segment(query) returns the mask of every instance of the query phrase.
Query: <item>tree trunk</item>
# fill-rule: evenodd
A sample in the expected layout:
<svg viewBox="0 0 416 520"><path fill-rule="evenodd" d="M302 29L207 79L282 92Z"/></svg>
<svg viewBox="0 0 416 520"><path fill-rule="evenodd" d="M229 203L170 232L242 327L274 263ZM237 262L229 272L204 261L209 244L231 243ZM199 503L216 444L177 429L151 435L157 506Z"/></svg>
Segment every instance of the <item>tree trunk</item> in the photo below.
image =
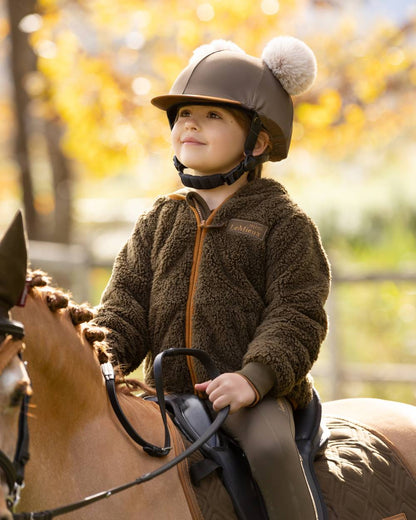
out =
<svg viewBox="0 0 416 520"><path fill-rule="evenodd" d="M24 87L24 78L27 73L36 69L36 57L28 42L28 36L18 28L20 20L25 16L34 12L36 0L7 0L9 14L11 46L11 58L10 58L12 77L14 88L14 99L16 122L15 151L16 160L19 166L21 183L23 190L23 199L25 211L27 230L29 238L36 239L43 238L38 214L35 209L33 187L29 154L28 140L29 134L27 112L29 99Z"/></svg>
<svg viewBox="0 0 416 520"><path fill-rule="evenodd" d="M60 149L60 138L62 134L62 127L58 118L35 123L31 118L29 110L30 99L24 87L25 77L31 72L36 71L37 60L28 40L28 35L19 29L19 24L23 17L36 12L36 0L8 0L11 42L11 67L14 90L14 99L16 122L15 153L16 159L19 166L28 235L30 239L56 242L69 243L71 236L72 212L72 197L71 174L68 161ZM35 131L35 127L42 129L47 143L48 156L53 177L51 189L54 197L54 211L46 215L40 214L36 209L34 193L33 171L31 167L30 159L29 140L31 131Z"/></svg>

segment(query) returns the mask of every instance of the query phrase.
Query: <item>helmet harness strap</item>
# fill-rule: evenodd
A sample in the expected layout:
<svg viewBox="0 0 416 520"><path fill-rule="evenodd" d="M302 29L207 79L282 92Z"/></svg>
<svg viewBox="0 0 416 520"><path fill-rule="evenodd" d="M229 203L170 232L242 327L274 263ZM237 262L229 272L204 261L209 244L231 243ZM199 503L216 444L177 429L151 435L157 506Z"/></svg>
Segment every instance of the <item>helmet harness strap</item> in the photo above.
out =
<svg viewBox="0 0 416 520"><path fill-rule="evenodd" d="M244 151L245 157L237 166L228 172L215 174L206 176L199 176L183 173L186 166L181 163L175 155L173 159L174 164L179 173L179 175L184 186L196 189L211 189L226 184L230 185L237 181L245 172L253 170L257 165L268 160L268 155L264 154L257 156L252 155L257 139L262 127L262 123L260 117L256 114L254 114L244 146Z"/></svg>

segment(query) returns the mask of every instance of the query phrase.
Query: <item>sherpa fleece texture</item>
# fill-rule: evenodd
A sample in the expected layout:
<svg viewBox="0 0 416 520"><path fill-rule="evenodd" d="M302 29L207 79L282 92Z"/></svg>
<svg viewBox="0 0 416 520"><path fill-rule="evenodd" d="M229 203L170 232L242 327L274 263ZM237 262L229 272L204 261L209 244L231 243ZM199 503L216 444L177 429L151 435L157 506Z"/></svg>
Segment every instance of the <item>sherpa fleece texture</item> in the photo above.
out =
<svg viewBox="0 0 416 520"><path fill-rule="evenodd" d="M115 260L111 278L104 292L95 322L109 328L108 340L116 363L120 364L124 373L129 373L145 359L145 381L153 384L152 366L154 358L159 352L172 347L191 347L207 351L221 372L237 371L254 363L265 365L275 373L275 381L269 395L286 397L302 408L311 400L312 382L309 372L317 357L327 329L326 314L323 307L328 294L330 279L329 267L315 224L291 201L283 186L270 179L259 179L245 185L215 211L204 238L200 258L194 258L195 242L204 224L197 234L198 220L196 207L203 218L208 209L202 198L192 191L159 198L150 211L140 217L131 236ZM193 387L186 358L176 357L164 360L164 380L166 391L192 393ZM194 368L197 381L204 382L207 378L204 368L195 360ZM187 330L187 312L193 314L188 322L192 330Z"/></svg>

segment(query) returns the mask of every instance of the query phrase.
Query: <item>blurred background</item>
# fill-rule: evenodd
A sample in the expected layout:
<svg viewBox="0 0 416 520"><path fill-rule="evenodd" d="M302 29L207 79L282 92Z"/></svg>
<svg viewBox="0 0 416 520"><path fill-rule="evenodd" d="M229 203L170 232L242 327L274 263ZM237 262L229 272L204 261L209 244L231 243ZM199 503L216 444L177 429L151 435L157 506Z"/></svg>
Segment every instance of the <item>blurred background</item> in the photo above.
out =
<svg viewBox="0 0 416 520"><path fill-rule="evenodd" d="M150 206L157 195L179 189L178 175L172 166L168 124L163 113L149 105L150 97L166 93L196 47L217 38L231 39L251 55L259 56L267 42L277 35L288 34L303 39L315 50L319 68L316 84L306 94L295 98L295 123L291 151L286 161L266 165L265 175L279 180L318 225L333 268L333 289L327 306L331 329L314 372L317 388L325 400L342 397L371 396L416 404L416 16L414 0L200 0L0 0L0 235L19 207L25 211L32 267L40 267L52 274L56 283L72 292L74 300L97 304L107 282L115 255L127 238L139 213Z"/></svg>

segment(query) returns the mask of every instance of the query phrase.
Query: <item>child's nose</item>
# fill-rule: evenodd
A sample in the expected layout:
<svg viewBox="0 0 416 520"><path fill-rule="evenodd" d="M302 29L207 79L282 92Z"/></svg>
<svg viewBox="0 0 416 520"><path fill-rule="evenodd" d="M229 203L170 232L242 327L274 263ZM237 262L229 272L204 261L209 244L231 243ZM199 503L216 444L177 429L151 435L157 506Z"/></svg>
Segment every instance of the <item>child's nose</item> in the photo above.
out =
<svg viewBox="0 0 416 520"><path fill-rule="evenodd" d="M199 126L197 119L193 116L186 118L185 125L186 128L191 129L197 129Z"/></svg>

